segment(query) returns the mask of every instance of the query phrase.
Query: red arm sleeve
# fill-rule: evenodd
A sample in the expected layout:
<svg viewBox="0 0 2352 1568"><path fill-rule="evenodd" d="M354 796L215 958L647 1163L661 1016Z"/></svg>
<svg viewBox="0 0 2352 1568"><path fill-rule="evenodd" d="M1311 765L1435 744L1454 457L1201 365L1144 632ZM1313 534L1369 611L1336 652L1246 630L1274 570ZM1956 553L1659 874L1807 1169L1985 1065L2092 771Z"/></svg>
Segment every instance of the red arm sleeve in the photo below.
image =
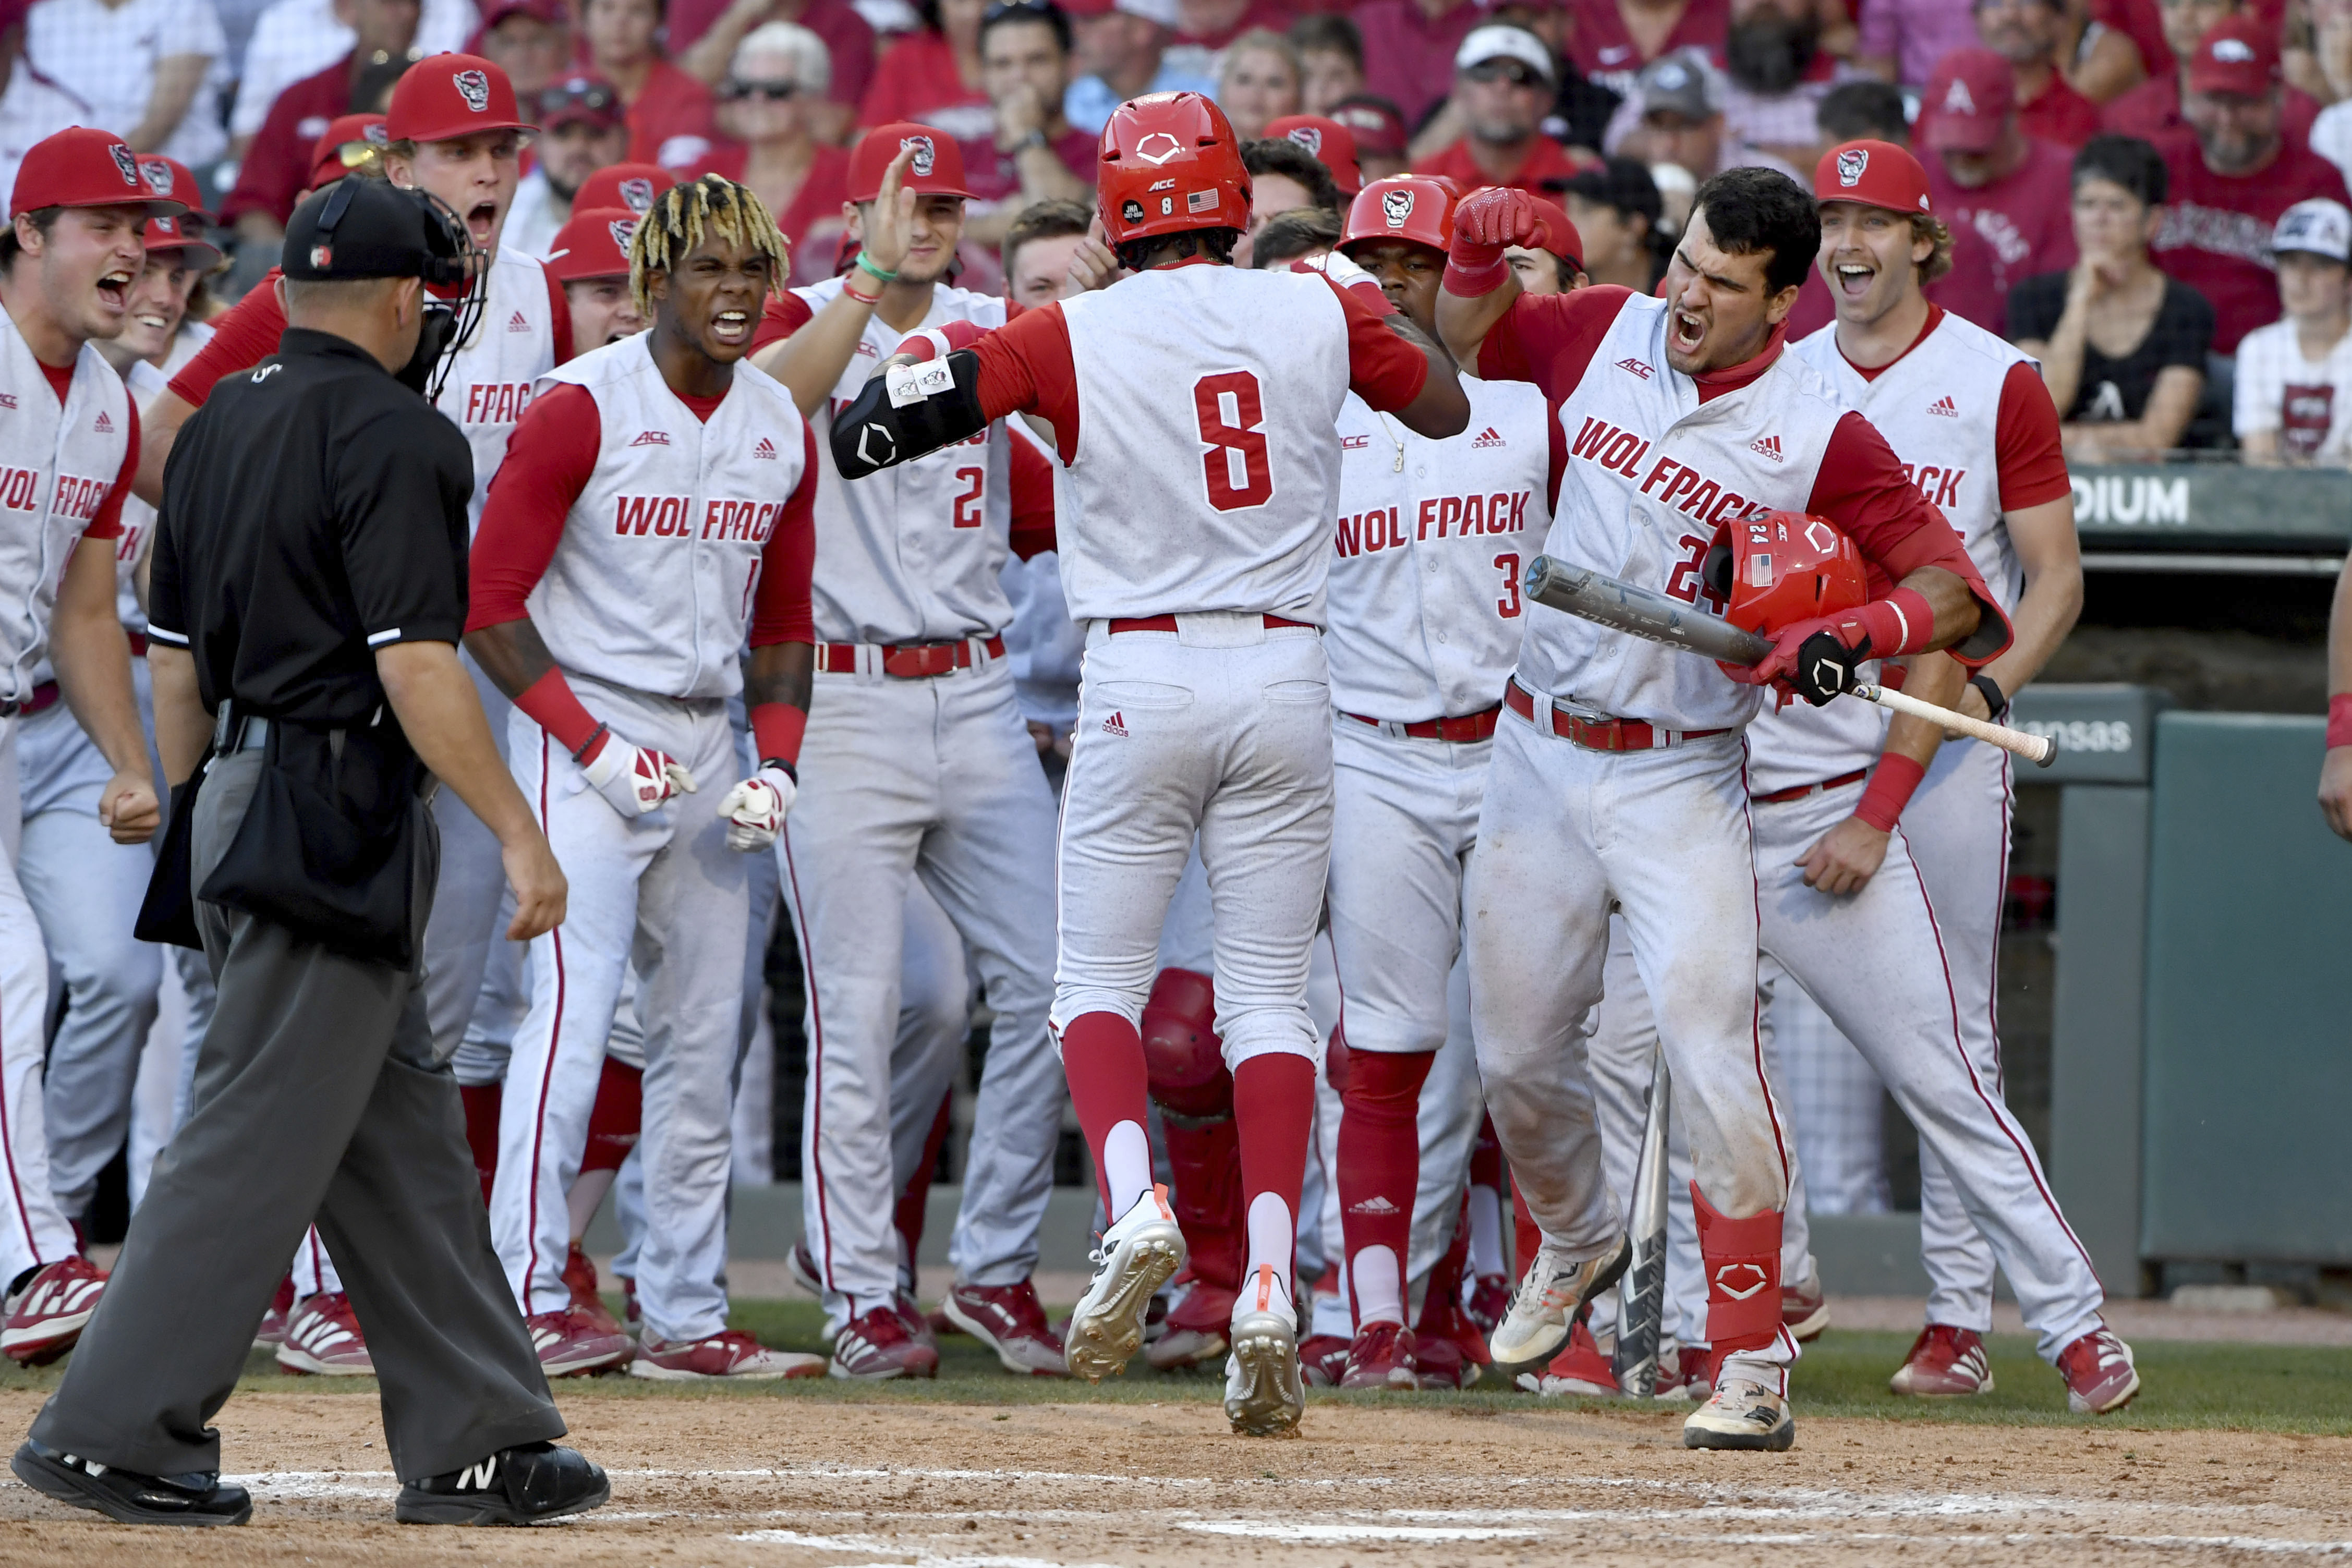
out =
<svg viewBox="0 0 2352 1568"><path fill-rule="evenodd" d="M761 577L755 593L749 645L757 648L782 643L814 643L811 600L814 548L813 508L819 471L814 427L803 422L803 471L763 549Z"/></svg>
<svg viewBox="0 0 2352 1568"><path fill-rule="evenodd" d="M218 381L227 374L251 366L276 351L287 323L275 289L279 272L273 268L236 307L214 322L215 336L170 383L168 391L193 407L201 407Z"/></svg>
<svg viewBox="0 0 2352 1568"><path fill-rule="evenodd" d="M573 357L573 331L567 295L562 283L549 267L542 263L542 269L550 298L553 340L553 363L559 367Z"/></svg>
<svg viewBox="0 0 2352 1568"><path fill-rule="evenodd" d="M1556 402L1580 381L1595 351L1632 295L1630 290L1615 286L1598 286L1559 296L1520 296L1486 337L1480 350L1477 372L1482 379L1531 382Z"/></svg>
<svg viewBox="0 0 2352 1568"><path fill-rule="evenodd" d="M755 329L751 351L755 352L773 343L785 340L813 319L814 312L805 300L788 290L779 290L769 295Z"/></svg>
<svg viewBox="0 0 2352 1568"><path fill-rule="evenodd" d="M1036 444L1020 431L1010 434L1011 547L1013 555L1024 560L1057 548L1052 465Z"/></svg>
<svg viewBox="0 0 2352 1568"><path fill-rule="evenodd" d="M2063 451L2058 413L2042 381L2031 363L2013 364L2004 382L1998 412L1997 449L2000 507L2006 513L2044 504L2071 494L2071 481Z"/></svg>
<svg viewBox="0 0 2352 1568"><path fill-rule="evenodd" d="M525 618L527 597L544 573L562 538L566 516L593 475L601 439L601 423L593 398L585 389L567 382L533 400L511 436L505 459L492 480L469 558L468 632Z"/></svg>
<svg viewBox="0 0 2352 1568"><path fill-rule="evenodd" d="M141 447L141 431L137 403L133 401L128 402L128 443L125 457L116 478L108 490L91 521L82 533L85 538L112 539L120 538L121 531L121 513L140 460Z"/></svg>
<svg viewBox="0 0 2352 1568"><path fill-rule="evenodd" d="M982 337L972 347L980 364L979 395L983 415L992 421L1019 413L1035 413L1046 418L1055 429L1058 454L1066 464L1074 459L1079 433L1079 412L1073 355L1065 315L1057 302L1023 313L1018 319Z"/></svg>
<svg viewBox="0 0 2352 1568"><path fill-rule="evenodd" d="M1353 290L1325 279L1340 302L1348 331L1351 388L1373 409L1391 412L1405 408L1423 390L1429 372L1429 361L1423 350L1389 328L1385 319L1392 309L1375 309Z"/></svg>

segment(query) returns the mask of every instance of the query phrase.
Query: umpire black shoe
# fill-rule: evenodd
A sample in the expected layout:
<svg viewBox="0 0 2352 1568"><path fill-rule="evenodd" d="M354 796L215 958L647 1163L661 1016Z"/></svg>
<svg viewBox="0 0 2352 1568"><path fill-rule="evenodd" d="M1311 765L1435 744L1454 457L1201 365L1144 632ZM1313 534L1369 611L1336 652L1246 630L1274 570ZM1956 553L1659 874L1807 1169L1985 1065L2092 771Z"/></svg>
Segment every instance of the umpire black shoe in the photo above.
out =
<svg viewBox="0 0 2352 1568"><path fill-rule="evenodd" d="M542 1441L502 1449L473 1466L403 1486L395 1504L395 1519L404 1523L476 1525L525 1525L583 1512L603 1505L611 1496L606 1473L577 1451Z"/></svg>
<svg viewBox="0 0 2352 1568"><path fill-rule="evenodd" d="M60 1452L28 1438L14 1454L10 1469L29 1487L64 1503L98 1511L120 1522L131 1524L200 1526L245 1524L252 1513L251 1497L243 1487L220 1484L216 1472L201 1472L168 1477L145 1476Z"/></svg>

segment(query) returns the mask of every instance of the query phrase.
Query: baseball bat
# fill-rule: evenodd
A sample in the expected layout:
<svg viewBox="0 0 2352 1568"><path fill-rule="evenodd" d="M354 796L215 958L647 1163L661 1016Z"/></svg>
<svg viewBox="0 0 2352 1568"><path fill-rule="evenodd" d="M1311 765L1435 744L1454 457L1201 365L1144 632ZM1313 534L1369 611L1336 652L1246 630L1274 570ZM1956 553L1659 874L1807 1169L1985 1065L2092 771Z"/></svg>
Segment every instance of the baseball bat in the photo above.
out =
<svg viewBox="0 0 2352 1568"><path fill-rule="evenodd" d="M1523 588L1528 598L1581 619L1727 663L1754 665L1771 653L1772 642L1658 591L1622 581L1585 569L1569 567L1538 554L1527 566ZM1862 684L1844 694L1927 721L2000 747L2045 768L2055 759L2057 741L1972 717L1874 684Z"/></svg>
<svg viewBox="0 0 2352 1568"><path fill-rule="evenodd" d="M1654 1397L1658 1379L1666 1263L1671 1080L1662 1048L1657 1053L1646 1120L1637 1165L1628 1230L1632 1257L1619 1282L1618 1332L1612 1368L1621 1391L1633 1397Z"/></svg>

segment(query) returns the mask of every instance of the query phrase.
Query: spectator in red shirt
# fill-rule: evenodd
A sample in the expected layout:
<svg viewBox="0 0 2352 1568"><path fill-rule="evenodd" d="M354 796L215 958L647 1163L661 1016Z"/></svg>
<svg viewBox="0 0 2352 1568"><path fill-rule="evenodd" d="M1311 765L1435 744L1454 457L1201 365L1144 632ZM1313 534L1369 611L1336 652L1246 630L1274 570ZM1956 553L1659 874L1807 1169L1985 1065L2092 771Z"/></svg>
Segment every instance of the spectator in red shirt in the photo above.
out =
<svg viewBox="0 0 2352 1568"><path fill-rule="evenodd" d="M981 34L983 84L995 111L992 135L967 142L961 147L970 200L962 237L984 251L996 252L1021 210L1042 200L1087 200L1091 194L1097 138L1071 127L1062 110L1070 78L1071 27L1067 16L1049 0L998 0L983 19Z"/></svg>
<svg viewBox="0 0 2352 1568"><path fill-rule="evenodd" d="M1238 140L1245 142L1266 135L1265 127L1274 120L1300 112L1303 69L1296 50L1284 35L1267 29L1254 29L1236 37L1223 54L1215 99L1226 115Z"/></svg>
<svg viewBox="0 0 2352 1568"><path fill-rule="evenodd" d="M714 88L726 77L739 45L753 30L770 21L792 22L816 35L826 47L831 79L821 99L803 107L811 133L819 141L832 145L843 141L856 119L857 109L873 79L877 57L874 30L847 0L671 0L667 10L669 47L676 61L687 73Z"/></svg>
<svg viewBox="0 0 2352 1568"><path fill-rule="evenodd" d="M404 59L415 39L421 14L415 0L351 0L349 15L356 37L352 51L335 64L288 86L278 97L238 168L236 184L223 204L221 222L236 227L241 242L275 247L300 193L309 188L314 145L334 120L350 110L357 80L378 58Z"/></svg>
<svg viewBox="0 0 2352 1568"><path fill-rule="evenodd" d="M809 108L824 100L829 77L824 44L812 30L789 22L770 22L741 38L729 74L718 89L717 123L722 141L698 159L668 167L683 179L713 171L751 188L768 208L792 246L793 276L796 281L814 281L831 276L833 243L841 231L849 156L843 149L818 141L811 130Z"/></svg>
<svg viewBox="0 0 2352 1568"><path fill-rule="evenodd" d="M979 32L987 0L918 0L921 28L900 37L883 56L860 106L858 123L866 129L896 121L913 121L934 126L961 141L990 134L993 112L982 87Z"/></svg>
<svg viewBox="0 0 2352 1568"><path fill-rule="evenodd" d="M2008 61L2012 68L2018 125L2027 135L2073 150L2080 147L2100 130L2100 110L2065 81L2057 62L2068 31L2064 0L1978 0L1973 11L1977 31L1984 46Z"/></svg>
<svg viewBox="0 0 2352 1568"><path fill-rule="evenodd" d="M527 101L574 68L572 16L565 0L481 0L483 25L473 50L500 67L511 80L520 100Z"/></svg>
<svg viewBox="0 0 2352 1568"><path fill-rule="evenodd" d="M1388 99L1401 110L1408 126L1417 126L1454 89L1453 61L1468 35L1485 20L1485 8L1472 0L1364 0L1352 14L1360 32L1364 92Z"/></svg>
<svg viewBox="0 0 2352 1568"><path fill-rule="evenodd" d="M1720 57L1727 41L1730 14L1729 0L1571 0L1576 56L1589 78L1623 95L1630 93L1643 67L1667 53L1694 50L1710 58Z"/></svg>
<svg viewBox="0 0 2352 1568"><path fill-rule="evenodd" d="M1468 35L1455 56L1454 105L1465 131L1462 138L1434 155L1415 160L1414 172L1451 177L1466 191L1487 185L1512 186L1542 195L1549 182L1563 181L1584 164L1539 130L1557 91L1550 51L1532 34L1517 27L1497 25L1481 27Z"/></svg>
<svg viewBox="0 0 2352 1568"><path fill-rule="evenodd" d="M1958 302L1938 296L1945 307L1996 334L2005 331L2009 289L2024 277L2067 270L2077 258L2071 221L2072 161L2065 148L2029 136L2018 124L2010 62L1987 49L1956 50L1940 61L1924 93L1916 125L1917 141L1935 155L1926 161L1935 211L1956 230L1969 228L1989 244L1990 282L1964 309Z"/></svg>
<svg viewBox="0 0 2352 1568"><path fill-rule="evenodd" d="M2315 197L2352 203L2337 168L2285 133L2280 61L2267 32L2247 20L2232 20L2208 32L2189 61L2183 106L2194 139L2175 140L2164 148L2171 196L2151 251L2159 267L2203 293L2216 310L2215 353L2231 354L2246 332L2278 319L2280 306L2271 238L2276 222L2296 202Z"/></svg>
<svg viewBox="0 0 2352 1568"><path fill-rule="evenodd" d="M691 161L716 140L714 99L707 85L670 63L663 55L659 40L663 16L662 0L585 0L582 12L583 34L592 69L613 84L625 110L628 142L625 157L636 162L677 163ZM687 145L686 139L699 140L701 149Z"/></svg>
<svg viewBox="0 0 2352 1568"><path fill-rule="evenodd" d="M2242 14L2233 0L2171 0L2160 9L2167 36L2178 42L2162 69L2151 68L2148 78L2104 106L2101 128L2111 133L2135 136L2161 147L2195 135L2182 111L2184 89L2189 68L2202 39L2220 26L2233 26L2249 48L2276 50L2273 37L2255 18ZM2309 94L2291 85L2281 86L2284 132L2293 141L2306 145L2322 106Z"/></svg>

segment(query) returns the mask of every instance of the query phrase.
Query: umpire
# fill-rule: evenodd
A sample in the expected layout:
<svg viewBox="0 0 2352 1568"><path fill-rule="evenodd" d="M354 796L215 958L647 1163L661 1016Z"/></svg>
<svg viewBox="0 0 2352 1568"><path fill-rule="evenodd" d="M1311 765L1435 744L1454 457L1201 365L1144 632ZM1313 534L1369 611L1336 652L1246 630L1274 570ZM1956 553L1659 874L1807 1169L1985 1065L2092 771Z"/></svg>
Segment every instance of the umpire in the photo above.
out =
<svg viewBox="0 0 2352 1568"><path fill-rule="evenodd" d="M142 934L191 915L219 987L185 1124L159 1159L111 1282L59 1386L12 1460L16 1476L48 1496L134 1524L240 1523L252 1511L245 1490L219 1482L219 1434L207 1424L231 1393L286 1260L313 1217L350 1292L374 1359L403 1522L524 1523L596 1507L610 1495L603 1470L551 1440L565 1431L493 1250L452 1074L432 1054L416 956L438 863L428 800L437 779L498 834L519 909L509 937L529 939L562 920L566 881L498 752L456 646L466 622L467 444L415 390L446 346L446 320L425 287L464 282L478 262L460 223L429 196L353 177L311 197L292 218L282 251L288 327L276 356L228 382L188 423L171 455L152 573L151 653L159 749L176 799Z"/></svg>

